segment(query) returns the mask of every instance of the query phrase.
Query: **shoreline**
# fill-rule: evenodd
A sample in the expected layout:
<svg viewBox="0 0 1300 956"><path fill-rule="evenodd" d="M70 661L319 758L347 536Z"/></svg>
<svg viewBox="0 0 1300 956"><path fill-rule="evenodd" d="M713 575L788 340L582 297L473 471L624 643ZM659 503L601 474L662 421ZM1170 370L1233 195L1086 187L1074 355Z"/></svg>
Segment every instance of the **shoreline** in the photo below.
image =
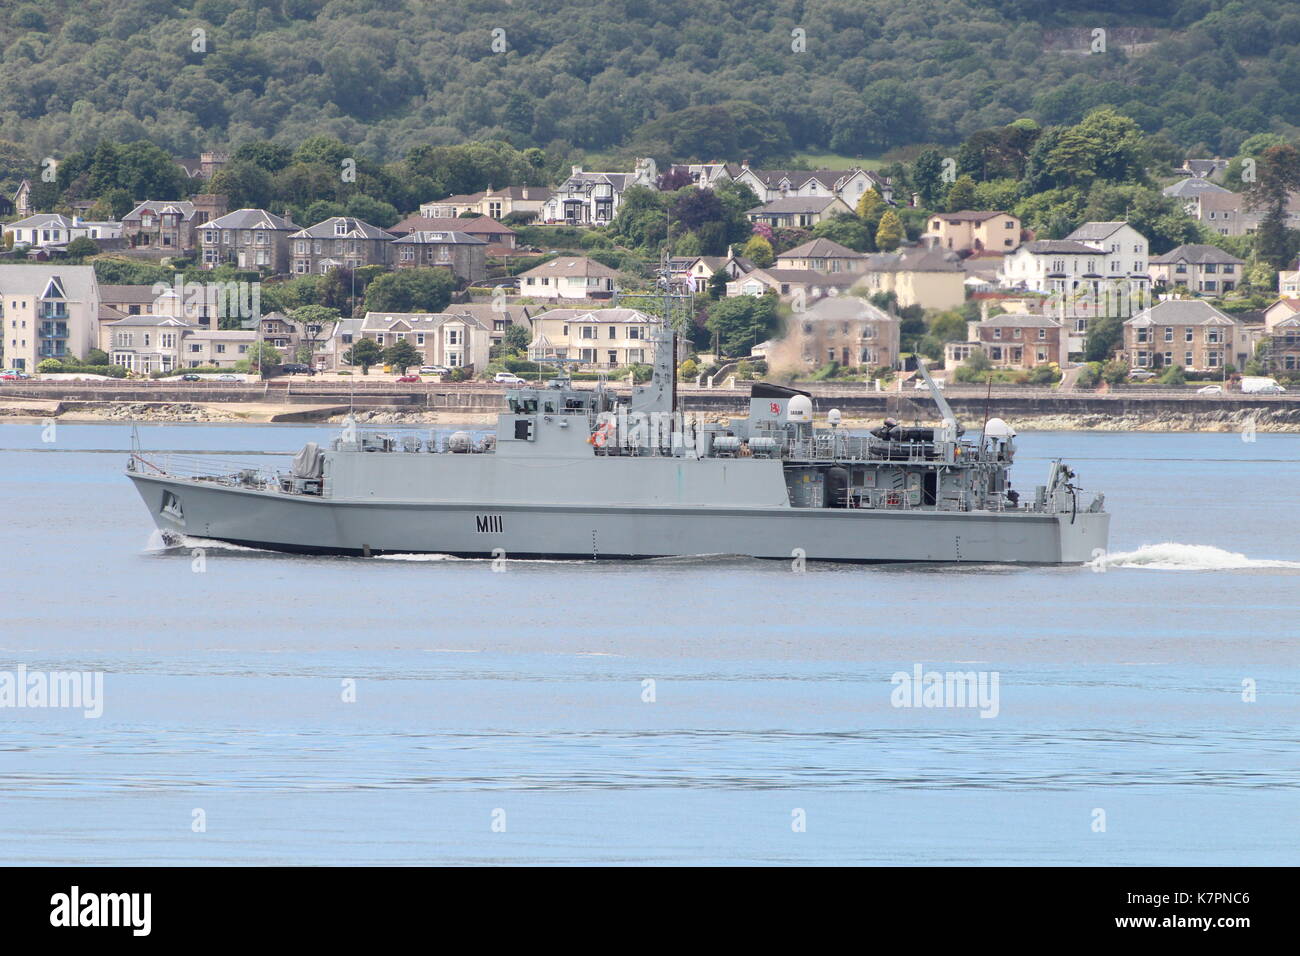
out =
<svg viewBox="0 0 1300 956"><path fill-rule="evenodd" d="M348 416L336 406L317 406L235 403L146 403L130 402L72 403L36 400L0 402L0 424L41 424L50 420L72 424L307 424L340 425ZM1300 414L1280 410L1235 408L1193 413L1167 412L1151 415L1105 415L1094 413L1025 413L1000 416L1018 431L1241 432L1252 426L1257 433L1300 433ZM487 427L496 423L495 411L413 411L385 409L364 409L354 412L356 423L363 426L404 425L465 426ZM881 417L845 416L842 421L844 428L863 429L880 425ZM686 412L687 417L703 421L736 417L714 413ZM978 431L983 420L964 415L957 416L968 432Z"/></svg>

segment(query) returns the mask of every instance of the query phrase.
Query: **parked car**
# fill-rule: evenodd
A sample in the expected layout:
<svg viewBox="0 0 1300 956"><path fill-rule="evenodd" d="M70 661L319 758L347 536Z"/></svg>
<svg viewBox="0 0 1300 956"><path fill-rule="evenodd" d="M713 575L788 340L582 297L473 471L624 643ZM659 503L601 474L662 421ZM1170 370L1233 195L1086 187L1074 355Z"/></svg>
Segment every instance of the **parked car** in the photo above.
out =
<svg viewBox="0 0 1300 956"><path fill-rule="evenodd" d="M9 381L13 381L30 379L31 376L22 371L16 370L5 370L0 375L0 380Z"/></svg>
<svg viewBox="0 0 1300 956"><path fill-rule="evenodd" d="M429 366L420 367L420 374L429 375L441 375L450 374L450 370L448 368L438 365L433 365Z"/></svg>
<svg viewBox="0 0 1300 956"><path fill-rule="evenodd" d="M1224 388L1220 385L1207 385L1197 390L1197 395L1219 395L1223 394Z"/></svg>
<svg viewBox="0 0 1300 956"><path fill-rule="evenodd" d="M180 375L180 380L186 382L195 382L202 381L202 376L191 373Z"/></svg>
<svg viewBox="0 0 1300 956"><path fill-rule="evenodd" d="M929 386L924 379L918 379L915 384L915 390L929 390ZM942 390L945 386L945 382L942 380L936 380L935 383L938 389Z"/></svg>
<svg viewBox="0 0 1300 956"><path fill-rule="evenodd" d="M1132 369L1129 374L1130 378L1137 381L1144 381L1155 377L1155 373L1145 369Z"/></svg>
<svg viewBox="0 0 1300 956"><path fill-rule="evenodd" d="M237 382L241 380L238 376L231 374L221 374L216 377L216 381L227 382Z"/></svg>
<svg viewBox="0 0 1300 956"><path fill-rule="evenodd" d="M417 383L421 382L421 378L417 375L413 374L409 374L401 376L397 380L398 383Z"/></svg>
<svg viewBox="0 0 1300 956"><path fill-rule="evenodd" d="M506 372L500 372L495 375L494 382L498 384L525 385L527 384L525 380L514 373Z"/></svg>
<svg viewBox="0 0 1300 956"><path fill-rule="evenodd" d="M287 374L300 374L313 375L317 374L317 370L309 365L301 363L286 363L281 366L281 371Z"/></svg>

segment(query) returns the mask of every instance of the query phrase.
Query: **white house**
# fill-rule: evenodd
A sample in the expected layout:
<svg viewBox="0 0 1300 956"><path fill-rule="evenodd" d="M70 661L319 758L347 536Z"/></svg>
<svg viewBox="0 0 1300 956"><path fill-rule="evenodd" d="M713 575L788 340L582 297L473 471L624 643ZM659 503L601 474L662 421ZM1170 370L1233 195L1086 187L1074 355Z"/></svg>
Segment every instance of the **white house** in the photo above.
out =
<svg viewBox="0 0 1300 956"><path fill-rule="evenodd" d="M732 167L729 171L736 182L749 186L763 203L791 196L814 197L836 197L853 209L867 189L874 189L887 202L892 202L893 191L891 181L877 173L857 167L847 170L756 170L744 162L738 167Z"/></svg>
<svg viewBox="0 0 1300 956"><path fill-rule="evenodd" d="M552 191L542 207L542 219L547 222L560 222L575 225L592 225L608 223L616 215L625 190L638 184L653 189L657 178L657 166L652 158L637 159L634 173L586 172L579 166L573 166L569 177Z"/></svg>
<svg viewBox="0 0 1300 956"><path fill-rule="evenodd" d="M14 235L14 246L23 245L35 248L63 248L74 239L83 237L93 239L113 239L122 237L122 223L110 221L98 222L85 221L78 217L67 217L60 214L42 213L5 225L3 230Z"/></svg>
<svg viewBox="0 0 1300 956"><path fill-rule="evenodd" d="M615 289L616 271L595 260L582 257L562 256L520 274L520 284L519 291L521 296L545 299L579 299L611 297Z"/></svg>
<svg viewBox="0 0 1300 956"><path fill-rule="evenodd" d="M1051 306L1053 313L1067 328L1066 353L1076 353L1085 350L1088 321L1098 314L1114 314L1126 318L1146 307L1150 299L1151 278L1148 274L1148 240L1126 223L1086 223L1063 240L1037 240L1026 243L1004 257L998 276L999 285L1005 288L1038 292L1055 297L1058 301Z"/></svg>
<svg viewBox="0 0 1300 956"><path fill-rule="evenodd" d="M1069 240L1082 242L1093 246L1106 254L1105 267L1107 274L1117 276L1127 274L1131 276L1146 275L1149 267L1148 256L1149 244L1145 237L1126 222L1087 222L1064 238Z"/></svg>

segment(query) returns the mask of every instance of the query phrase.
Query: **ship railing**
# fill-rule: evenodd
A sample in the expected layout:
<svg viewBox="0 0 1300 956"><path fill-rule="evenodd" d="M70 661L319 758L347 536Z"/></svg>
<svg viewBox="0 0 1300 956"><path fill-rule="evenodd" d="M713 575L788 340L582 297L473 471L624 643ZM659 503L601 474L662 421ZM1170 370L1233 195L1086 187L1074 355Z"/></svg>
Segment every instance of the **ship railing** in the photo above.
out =
<svg viewBox="0 0 1300 956"><path fill-rule="evenodd" d="M819 434L814 439L794 439L784 444L782 457L789 460L844 461L919 463L940 463L945 460L942 442L902 442L881 440L873 437L842 435L832 437ZM962 457L976 458L976 449L973 444L964 442L959 445Z"/></svg>
<svg viewBox="0 0 1300 956"><path fill-rule="evenodd" d="M279 489L282 473L266 467L266 462L252 462L220 456L197 456L174 453L149 453L133 452L128 462L128 470L141 475L212 483L235 487L244 487L266 490ZM290 456L284 456L287 463Z"/></svg>

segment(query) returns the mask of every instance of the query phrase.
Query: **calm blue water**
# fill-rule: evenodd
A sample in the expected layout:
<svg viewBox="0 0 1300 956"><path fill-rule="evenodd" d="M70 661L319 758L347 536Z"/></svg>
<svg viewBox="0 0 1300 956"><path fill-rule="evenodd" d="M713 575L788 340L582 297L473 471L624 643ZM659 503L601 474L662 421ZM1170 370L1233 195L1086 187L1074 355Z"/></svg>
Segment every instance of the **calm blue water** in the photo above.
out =
<svg viewBox="0 0 1300 956"><path fill-rule="evenodd" d="M1024 434L1015 482L1023 490L1044 480L1050 455L1065 455L1089 489L1105 490L1113 515L1112 556L1102 570L811 566L800 575L781 562L693 558L622 564L513 563L501 574L482 561L305 558L211 548L199 574L187 549L159 550L149 518L121 470L130 430L116 425L59 425L55 443L42 443L39 425L0 425L0 578L4 592L0 669L105 671L104 716L92 721L69 709L0 709L0 845L12 863L870 863L1295 864L1297 857L1300 528L1300 437L1057 433ZM145 447L237 453L289 450L334 432L317 426L142 426ZM998 673L999 712L891 707L891 673L924 669ZM1245 679L1256 681L1258 700L1242 702ZM343 680L355 681L355 702L343 701ZM203 810L207 831L193 832L194 810Z"/></svg>

